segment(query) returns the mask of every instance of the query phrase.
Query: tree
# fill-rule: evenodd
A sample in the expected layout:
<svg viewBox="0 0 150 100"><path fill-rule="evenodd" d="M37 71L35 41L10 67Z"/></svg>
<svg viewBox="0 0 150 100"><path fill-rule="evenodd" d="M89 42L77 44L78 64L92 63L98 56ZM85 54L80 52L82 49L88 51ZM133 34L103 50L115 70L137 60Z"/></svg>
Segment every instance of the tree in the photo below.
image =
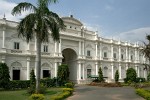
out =
<svg viewBox="0 0 150 100"><path fill-rule="evenodd" d="M32 68L30 75L30 86L35 86L36 82L34 71Z"/></svg>
<svg viewBox="0 0 150 100"><path fill-rule="evenodd" d="M4 88L5 89L6 89L10 87L8 86L10 81L9 70L8 66L4 63L0 63L0 87Z"/></svg>
<svg viewBox="0 0 150 100"><path fill-rule="evenodd" d="M18 31L18 37L25 38L28 44L35 36L36 38L35 37L36 45L36 51L37 49L35 63L36 70L36 93L38 93L40 89L40 80L41 62L41 43L50 41L49 40L50 33L54 41L59 41L59 33L60 29L64 29L65 27L65 26L62 19L55 13L54 13L48 9L49 4L51 3L55 3L58 1L56 0L37 0L36 6L33 5L33 4L26 2L22 2L18 4L18 5L14 7L12 11L12 15L19 15L24 11L31 11L31 13L26 16L20 21L17 29Z"/></svg>
<svg viewBox="0 0 150 100"><path fill-rule="evenodd" d="M147 81L150 81L150 72L147 77Z"/></svg>
<svg viewBox="0 0 150 100"><path fill-rule="evenodd" d="M98 75L99 74L98 80L101 82L105 81L104 80L103 77L103 73L101 67L99 69Z"/></svg>
<svg viewBox="0 0 150 100"><path fill-rule="evenodd" d="M117 83L119 80L119 74L118 70L116 70L115 75L115 82Z"/></svg>
<svg viewBox="0 0 150 100"><path fill-rule="evenodd" d="M144 42L143 41L144 45L141 51L143 54L149 61L150 63L150 35L148 35L147 34L146 39L148 42ZM145 67L144 69L148 71L150 70L150 65L149 64L145 64L144 63Z"/></svg>
<svg viewBox="0 0 150 100"><path fill-rule="evenodd" d="M132 82L136 82L136 75L137 77L135 69L131 68L129 68L128 70L127 68L126 77L128 83L128 81Z"/></svg>
<svg viewBox="0 0 150 100"><path fill-rule="evenodd" d="M63 65L58 66L58 73L57 71L58 76L57 74L59 85L63 85L67 82L69 81L69 70L68 65L63 64Z"/></svg>

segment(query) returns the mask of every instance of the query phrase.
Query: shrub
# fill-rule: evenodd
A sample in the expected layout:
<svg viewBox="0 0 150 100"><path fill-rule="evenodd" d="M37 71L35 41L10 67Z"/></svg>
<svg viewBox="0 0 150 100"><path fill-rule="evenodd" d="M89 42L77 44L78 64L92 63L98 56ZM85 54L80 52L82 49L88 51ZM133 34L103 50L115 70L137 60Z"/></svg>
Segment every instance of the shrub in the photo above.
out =
<svg viewBox="0 0 150 100"><path fill-rule="evenodd" d="M100 81L98 82L103 82L104 81L103 77L103 73L101 69L101 66L99 69L98 75L99 74L98 80Z"/></svg>
<svg viewBox="0 0 150 100"><path fill-rule="evenodd" d="M66 64L58 66L58 73L57 71L58 77L58 83L61 87L62 86L67 82L69 81L69 70L68 65L64 65Z"/></svg>
<svg viewBox="0 0 150 100"><path fill-rule="evenodd" d="M63 92L68 91L72 94L73 93L73 89L71 88L63 88Z"/></svg>
<svg viewBox="0 0 150 100"><path fill-rule="evenodd" d="M9 71L9 70L8 66L4 63L0 63L0 87L6 89L8 89L10 80Z"/></svg>
<svg viewBox="0 0 150 100"><path fill-rule="evenodd" d="M44 98L45 98L43 94L33 94L28 98L31 100L44 100Z"/></svg>
<svg viewBox="0 0 150 100"><path fill-rule="evenodd" d="M137 79L136 77L136 83L143 82L147 81L145 79L145 78L138 77Z"/></svg>
<svg viewBox="0 0 150 100"><path fill-rule="evenodd" d="M32 68L30 75L30 86L35 86L36 82L34 71Z"/></svg>
<svg viewBox="0 0 150 100"><path fill-rule="evenodd" d="M24 89L30 87L30 81L28 80L12 80L14 81L10 81L9 84L9 89L13 89L11 90L18 89Z"/></svg>
<svg viewBox="0 0 150 100"><path fill-rule="evenodd" d="M52 79L50 78L43 78L45 79L41 79L40 82L42 84L47 87L55 87L56 85L56 80L58 79L54 78Z"/></svg>
<svg viewBox="0 0 150 100"><path fill-rule="evenodd" d="M115 82L118 82L119 80L119 75L118 70L116 70L115 75Z"/></svg>
<svg viewBox="0 0 150 100"><path fill-rule="evenodd" d="M129 68L128 70L127 68L126 77L126 81L129 82L127 81L136 82L136 73L135 69L131 68Z"/></svg>
<svg viewBox="0 0 150 100"><path fill-rule="evenodd" d="M63 100L72 94L73 90L74 89L68 88L63 88L63 92L62 93L51 97L50 100Z"/></svg>
<svg viewBox="0 0 150 100"><path fill-rule="evenodd" d="M65 86L67 88L74 88L74 83L72 82L68 82L70 83L66 83Z"/></svg>
<svg viewBox="0 0 150 100"><path fill-rule="evenodd" d="M35 86L31 86L27 89L27 93L30 94L34 94L35 92Z"/></svg>
<svg viewBox="0 0 150 100"><path fill-rule="evenodd" d="M147 77L147 81L150 81L150 72Z"/></svg>
<svg viewBox="0 0 150 100"><path fill-rule="evenodd" d="M150 91L142 89L136 89L136 93L147 100L150 100Z"/></svg>
<svg viewBox="0 0 150 100"><path fill-rule="evenodd" d="M128 82L128 79L126 78L123 79L125 84L126 83Z"/></svg>

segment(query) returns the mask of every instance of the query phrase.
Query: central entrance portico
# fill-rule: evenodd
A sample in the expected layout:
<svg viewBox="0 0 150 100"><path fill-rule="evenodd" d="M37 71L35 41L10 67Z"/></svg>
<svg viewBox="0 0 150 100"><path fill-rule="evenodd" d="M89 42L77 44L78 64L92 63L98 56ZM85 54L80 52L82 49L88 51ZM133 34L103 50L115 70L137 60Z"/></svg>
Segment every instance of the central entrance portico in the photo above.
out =
<svg viewBox="0 0 150 100"><path fill-rule="evenodd" d="M62 64L67 64L69 68L69 73L70 71L69 77L70 81L75 82L76 84L77 80L77 56L76 52L72 49L71 48L67 48L62 51L63 59L62 60Z"/></svg>

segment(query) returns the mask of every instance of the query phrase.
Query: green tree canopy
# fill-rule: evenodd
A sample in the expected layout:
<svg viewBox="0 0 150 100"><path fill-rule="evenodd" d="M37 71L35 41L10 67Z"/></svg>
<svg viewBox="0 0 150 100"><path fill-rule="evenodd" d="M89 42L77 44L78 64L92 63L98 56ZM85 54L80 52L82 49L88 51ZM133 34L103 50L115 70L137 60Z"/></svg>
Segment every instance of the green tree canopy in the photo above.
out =
<svg viewBox="0 0 150 100"><path fill-rule="evenodd" d="M10 87L8 86L10 81L9 70L8 66L4 63L0 63L0 86L1 88L5 88L6 89Z"/></svg>
<svg viewBox="0 0 150 100"><path fill-rule="evenodd" d="M101 67L99 67L99 72L98 70L99 77L98 78L99 82L103 82L104 81L103 77L103 73Z"/></svg>
<svg viewBox="0 0 150 100"><path fill-rule="evenodd" d="M63 64L63 65L58 66L58 72L57 73L59 85L64 85L65 83L69 81L69 69L68 65Z"/></svg>
<svg viewBox="0 0 150 100"><path fill-rule="evenodd" d="M127 80L132 82L136 82L136 77L137 77L135 69L131 68L129 68L128 70L127 68L126 76Z"/></svg>
<svg viewBox="0 0 150 100"><path fill-rule="evenodd" d="M118 82L119 80L119 74L118 70L116 70L115 75L115 82Z"/></svg>

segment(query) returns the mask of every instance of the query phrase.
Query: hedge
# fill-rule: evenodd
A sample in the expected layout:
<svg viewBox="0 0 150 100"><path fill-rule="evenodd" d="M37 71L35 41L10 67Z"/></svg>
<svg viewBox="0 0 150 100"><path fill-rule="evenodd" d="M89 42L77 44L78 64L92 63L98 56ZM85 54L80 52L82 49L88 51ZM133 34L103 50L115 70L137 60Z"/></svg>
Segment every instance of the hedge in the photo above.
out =
<svg viewBox="0 0 150 100"><path fill-rule="evenodd" d="M30 87L30 81L28 80L12 80L14 81L10 81L9 85L9 89L22 89Z"/></svg>
<svg viewBox="0 0 150 100"><path fill-rule="evenodd" d="M73 89L71 88L63 88L63 89L62 93L51 97L50 100L63 100L69 96L72 95L73 91Z"/></svg>
<svg viewBox="0 0 150 100"><path fill-rule="evenodd" d="M8 85L8 89L13 89L11 90L16 89L24 89L30 87L30 80L12 80L14 81L10 81ZM51 79L49 78L45 78L47 79L41 79L40 82L43 86L50 87L55 87L56 85L56 79L55 78ZM3 87L1 86L0 86L1 89Z"/></svg>
<svg viewBox="0 0 150 100"><path fill-rule="evenodd" d="M44 100L44 98L45 98L43 94L32 94L29 98L29 100Z"/></svg>
<svg viewBox="0 0 150 100"><path fill-rule="evenodd" d="M142 89L136 89L136 94L137 94L146 99L146 100L150 100L150 91Z"/></svg>

